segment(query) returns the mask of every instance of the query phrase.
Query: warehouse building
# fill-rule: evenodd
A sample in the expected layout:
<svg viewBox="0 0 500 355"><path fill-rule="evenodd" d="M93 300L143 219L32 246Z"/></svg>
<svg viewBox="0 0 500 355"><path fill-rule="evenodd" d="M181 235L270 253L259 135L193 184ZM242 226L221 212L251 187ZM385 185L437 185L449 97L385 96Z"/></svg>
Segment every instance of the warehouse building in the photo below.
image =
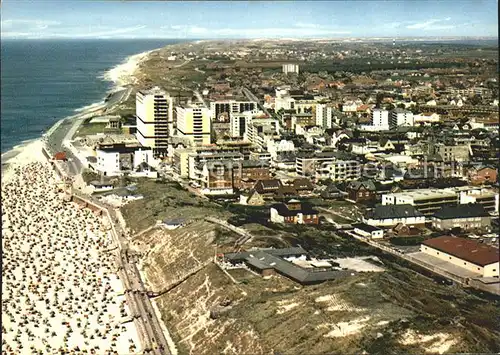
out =
<svg viewBox="0 0 500 355"><path fill-rule="evenodd" d="M474 240L452 236L442 236L437 238L429 239L423 242L420 247L420 251L426 254L450 263L454 265L476 274L480 277L499 277L499 249L489 245L484 244Z"/></svg>

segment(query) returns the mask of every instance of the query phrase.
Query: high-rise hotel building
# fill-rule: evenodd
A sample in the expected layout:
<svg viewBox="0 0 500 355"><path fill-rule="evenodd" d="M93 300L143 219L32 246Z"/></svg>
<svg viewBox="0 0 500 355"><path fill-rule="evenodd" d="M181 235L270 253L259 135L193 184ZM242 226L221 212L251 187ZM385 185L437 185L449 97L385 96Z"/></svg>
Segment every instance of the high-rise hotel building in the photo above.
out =
<svg viewBox="0 0 500 355"><path fill-rule="evenodd" d="M166 153L168 146L168 138L172 136L174 132L173 123L173 98L167 93L158 87L155 87L149 90L136 92L136 117L137 131L136 135L138 140L141 145L152 148L155 155L162 155Z"/></svg>
<svg viewBox="0 0 500 355"><path fill-rule="evenodd" d="M181 137L185 137L191 140L194 145L207 145L211 143L211 111L201 103L195 103L184 106L176 106L177 122L177 135Z"/></svg>

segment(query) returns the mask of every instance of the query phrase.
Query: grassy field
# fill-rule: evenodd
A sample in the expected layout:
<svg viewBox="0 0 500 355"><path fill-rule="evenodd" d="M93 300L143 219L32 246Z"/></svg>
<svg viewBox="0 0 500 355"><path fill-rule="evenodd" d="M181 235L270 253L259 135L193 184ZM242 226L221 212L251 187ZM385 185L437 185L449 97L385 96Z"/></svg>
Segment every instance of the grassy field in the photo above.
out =
<svg viewBox="0 0 500 355"><path fill-rule="evenodd" d="M103 133L105 129L107 124L105 123L85 123L80 126L80 127L76 133L75 136L79 137L80 136L92 135L100 133Z"/></svg>
<svg viewBox="0 0 500 355"><path fill-rule="evenodd" d="M144 179L139 180L137 193L144 195L144 199L133 201L129 203L122 208L122 213L125 219L132 230L136 232L145 229L159 221L168 218L202 219L207 216L216 215L221 219L228 215L217 205L201 198L183 189L178 183L172 182L158 182L154 180Z"/></svg>

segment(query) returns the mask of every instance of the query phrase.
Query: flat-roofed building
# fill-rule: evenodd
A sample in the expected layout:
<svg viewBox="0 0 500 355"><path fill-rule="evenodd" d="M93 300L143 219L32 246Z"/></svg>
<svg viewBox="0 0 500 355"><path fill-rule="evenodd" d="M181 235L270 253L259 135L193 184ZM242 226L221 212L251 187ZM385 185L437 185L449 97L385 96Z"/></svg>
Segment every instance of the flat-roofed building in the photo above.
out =
<svg viewBox="0 0 500 355"><path fill-rule="evenodd" d="M257 109L257 102L251 101L221 100L223 101L215 101L210 103L210 107L211 115L212 120L217 121L222 114L226 114L228 118L233 114L239 114L248 111L252 111Z"/></svg>
<svg viewBox="0 0 500 355"><path fill-rule="evenodd" d="M358 161L354 160L336 160L331 162L322 162L316 170L316 179L323 180L330 179L335 182L340 181L348 181L360 179L361 175L362 166Z"/></svg>
<svg viewBox="0 0 500 355"><path fill-rule="evenodd" d="M395 205L408 204L413 206L423 214L426 216L431 216L443 206L456 206L459 202L459 197L457 192L447 189L440 190L436 189L422 189L418 190L414 190L402 192L386 194L382 195L382 205Z"/></svg>
<svg viewBox="0 0 500 355"><path fill-rule="evenodd" d="M119 176L126 172L133 172L140 164L145 163L149 166L153 166L155 164L151 148L138 145L128 145L123 143L121 144L99 145L96 149L96 164L93 165L98 172L106 176Z"/></svg>
<svg viewBox="0 0 500 355"><path fill-rule="evenodd" d="M466 162L470 160L470 152L471 150L470 145L463 144L461 145L447 145L439 143L434 146L435 154L439 154L443 160L443 162Z"/></svg>
<svg viewBox="0 0 500 355"><path fill-rule="evenodd" d="M484 207L487 212L492 213L499 213L499 193L493 189L485 188L463 187L459 187L454 189L459 193L459 201L461 204L478 203Z"/></svg>
<svg viewBox="0 0 500 355"><path fill-rule="evenodd" d="M414 124L414 120L413 113L410 111L405 110L400 108L395 108L397 109L392 110L390 114L390 118L389 123L390 127L393 128L401 126L413 126Z"/></svg>
<svg viewBox="0 0 500 355"><path fill-rule="evenodd" d="M161 155L165 154L168 148L168 138L174 135L173 120L173 100L168 93L158 87L155 87L149 90L138 91L136 95L136 136L140 144L143 146L152 148L155 155Z"/></svg>
<svg viewBox="0 0 500 355"><path fill-rule="evenodd" d="M499 277L499 261L500 257L499 253L499 249L489 245L484 244L474 240L452 236L441 236L441 237L425 240L420 247L420 251L427 254L460 267L476 274L480 277Z"/></svg>
<svg viewBox="0 0 500 355"><path fill-rule="evenodd" d="M285 75L286 74L292 73L299 74L299 65L297 64L283 64L282 67L282 71Z"/></svg>
<svg viewBox="0 0 500 355"><path fill-rule="evenodd" d="M211 142L211 127L210 110L202 104L191 104L189 105L176 107L177 119L177 134L182 137L185 137L192 141L193 144L198 145L209 145Z"/></svg>

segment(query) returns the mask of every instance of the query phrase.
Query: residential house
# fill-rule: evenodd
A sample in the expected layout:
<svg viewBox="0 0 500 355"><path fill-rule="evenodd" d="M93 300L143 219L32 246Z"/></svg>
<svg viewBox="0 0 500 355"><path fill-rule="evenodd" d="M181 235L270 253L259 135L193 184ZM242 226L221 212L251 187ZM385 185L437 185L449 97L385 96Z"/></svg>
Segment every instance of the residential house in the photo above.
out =
<svg viewBox="0 0 500 355"><path fill-rule="evenodd" d="M335 184L331 183L320 193L321 198L326 199L337 199L342 198L344 197L344 193L338 189L338 188Z"/></svg>
<svg viewBox="0 0 500 355"><path fill-rule="evenodd" d="M258 180L265 180L270 178L269 166L270 166L269 162L264 160L244 160L240 161L235 161L233 167L233 182L235 188L249 188L253 187Z"/></svg>
<svg viewBox="0 0 500 355"><path fill-rule="evenodd" d="M291 184L300 196L303 196L312 194L314 190L314 186L310 180L306 178L299 178L294 180L293 180L292 184Z"/></svg>
<svg viewBox="0 0 500 355"><path fill-rule="evenodd" d="M480 203L472 203L470 204L462 204L455 206L447 206L443 207L432 216L432 226L437 229L442 230L448 230L454 228L459 228L462 230L466 231L489 228L491 225L491 216Z"/></svg>
<svg viewBox="0 0 500 355"><path fill-rule="evenodd" d="M244 205L255 206L261 206L265 204L264 198L254 189L251 189L248 193L244 193L240 194L240 204Z"/></svg>
<svg viewBox="0 0 500 355"><path fill-rule="evenodd" d="M372 180L365 180L363 181L353 181L349 182L347 186L346 191L348 195L348 199L355 202L355 203L375 201L376 197L376 189L375 185Z"/></svg>
<svg viewBox="0 0 500 355"><path fill-rule="evenodd" d="M498 172L496 168L490 167L480 167L476 168L468 169L467 175L468 181L473 185L493 184L497 182L498 176Z"/></svg>
<svg viewBox="0 0 500 355"><path fill-rule="evenodd" d="M372 210L368 211L363 218L363 222L370 225L382 227L393 227L401 223L410 227L423 227L425 224L425 216L413 206L408 204L403 204L401 205L381 205L377 206Z"/></svg>
<svg viewBox="0 0 500 355"><path fill-rule="evenodd" d="M260 180L255 184L254 188L258 193L264 197L272 197L283 185L280 179L267 179L265 180Z"/></svg>
<svg viewBox="0 0 500 355"><path fill-rule="evenodd" d="M293 199L285 203L281 203L273 204L270 209L270 216L271 222L277 223L298 224L319 224L318 211L312 208L312 206L306 203L303 203L297 200Z"/></svg>
<svg viewBox="0 0 500 355"><path fill-rule="evenodd" d="M442 236L436 238L425 240L420 247L420 251L437 259L448 262L480 277L500 277L500 257L498 247L487 245L474 240L452 236Z"/></svg>
<svg viewBox="0 0 500 355"><path fill-rule="evenodd" d="M384 230L375 226L370 225L363 223L356 223L358 224L353 224L354 229L354 233L355 233L361 236L371 239L382 239L384 236Z"/></svg>

